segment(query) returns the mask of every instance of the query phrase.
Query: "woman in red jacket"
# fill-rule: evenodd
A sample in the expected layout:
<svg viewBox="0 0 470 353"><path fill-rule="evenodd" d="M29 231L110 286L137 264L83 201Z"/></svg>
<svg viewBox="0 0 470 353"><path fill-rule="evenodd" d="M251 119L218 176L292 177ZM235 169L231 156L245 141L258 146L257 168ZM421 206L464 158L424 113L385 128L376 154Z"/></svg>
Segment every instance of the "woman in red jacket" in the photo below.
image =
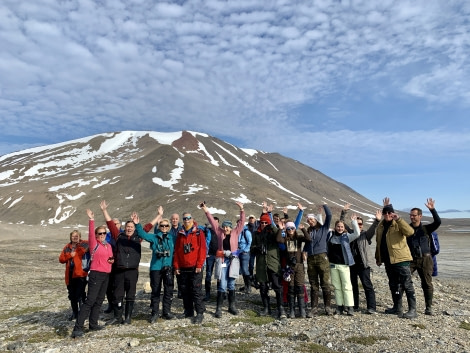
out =
<svg viewBox="0 0 470 353"><path fill-rule="evenodd" d="M86 278L89 273L82 268L82 259L89 250L88 243L86 240L81 240L81 233L77 230L73 230L70 234L70 242L65 246L60 255L59 258L60 263L66 264L65 273L65 281L68 292L68 297L70 301L72 309L72 314L69 318L70 322L78 317L79 306L84 302L86 296L85 294L85 290L87 282Z"/></svg>

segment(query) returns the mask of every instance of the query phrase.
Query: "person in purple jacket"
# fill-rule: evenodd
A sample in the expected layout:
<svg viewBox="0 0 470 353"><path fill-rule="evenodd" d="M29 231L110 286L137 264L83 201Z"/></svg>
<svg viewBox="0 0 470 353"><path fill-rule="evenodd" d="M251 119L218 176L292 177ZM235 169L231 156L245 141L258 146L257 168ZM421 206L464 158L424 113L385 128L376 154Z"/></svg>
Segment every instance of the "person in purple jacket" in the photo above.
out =
<svg viewBox="0 0 470 353"><path fill-rule="evenodd" d="M89 230L88 241L91 254L91 262L88 283L88 291L86 300L81 308L72 333L72 338L80 337L84 335L84 323L87 318L89 321L89 329L92 331L100 330L104 328L98 324L98 319L102 304L106 294L109 276L114 259L112 248L110 244L105 241L107 231L105 226L99 226L94 230L94 213L89 209L86 210L89 220Z"/></svg>

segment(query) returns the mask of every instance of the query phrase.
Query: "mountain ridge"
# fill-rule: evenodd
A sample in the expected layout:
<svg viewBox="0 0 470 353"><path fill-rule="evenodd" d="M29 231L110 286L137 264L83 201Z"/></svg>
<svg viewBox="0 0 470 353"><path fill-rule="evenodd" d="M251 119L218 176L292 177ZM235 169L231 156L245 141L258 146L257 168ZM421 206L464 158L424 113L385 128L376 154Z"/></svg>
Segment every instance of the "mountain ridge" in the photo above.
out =
<svg viewBox="0 0 470 353"><path fill-rule="evenodd" d="M89 208L99 215L99 203L103 198L110 202L110 215L121 218L127 218L133 210L138 211L144 221L153 218L159 205L164 207L165 215L187 211L194 213L202 224L207 220L197 206L203 200L221 216L235 219L238 215L235 201L244 202L247 213L260 214L262 200L274 204L276 212L282 212L282 207L288 207L293 218L298 202L304 206L306 213L317 212L323 202L327 202L337 218L344 203L352 203L352 209L367 218L372 216L379 206L347 186L300 162L277 153L268 153L252 149L244 149L203 133L184 131L165 133L150 131L126 131L98 134L66 142L16 152L0 157L0 180L2 208L0 212L0 220L14 223L49 224L69 225L86 223L85 209Z"/></svg>

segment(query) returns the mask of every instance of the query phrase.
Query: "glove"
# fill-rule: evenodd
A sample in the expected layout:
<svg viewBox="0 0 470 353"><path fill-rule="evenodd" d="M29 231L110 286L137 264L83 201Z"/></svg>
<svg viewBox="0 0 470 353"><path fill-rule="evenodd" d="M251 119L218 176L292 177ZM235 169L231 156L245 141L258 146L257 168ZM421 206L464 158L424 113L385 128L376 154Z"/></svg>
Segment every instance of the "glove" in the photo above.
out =
<svg viewBox="0 0 470 353"><path fill-rule="evenodd" d="M224 250L223 252L225 257L230 257L231 253L232 252L228 250Z"/></svg>
<svg viewBox="0 0 470 353"><path fill-rule="evenodd" d="M232 252L232 254L233 256L238 257L240 253L240 250L238 249Z"/></svg>

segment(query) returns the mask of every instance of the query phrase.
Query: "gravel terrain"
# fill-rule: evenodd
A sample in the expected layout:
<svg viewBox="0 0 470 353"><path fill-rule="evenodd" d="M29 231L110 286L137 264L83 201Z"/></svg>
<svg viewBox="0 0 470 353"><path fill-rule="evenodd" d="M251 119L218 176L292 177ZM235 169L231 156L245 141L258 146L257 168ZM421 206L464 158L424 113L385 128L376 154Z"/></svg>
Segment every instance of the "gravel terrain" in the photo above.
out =
<svg viewBox="0 0 470 353"><path fill-rule="evenodd" d="M240 294L236 297L240 313L237 317L229 314L225 305L221 319L214 318L215 296L208 302L203 325L194 325L187 319L182 318L182 300L175 298L173 302L173 312L177 314L177 319L169 321L160 320L152 325L148 323L149 311L149 294L143 290L148 279L148 269L141 266L136 307L132 324L108 327L98 332L87 332L84 337L77 339L70 338L73 322L67 320L70 311L64 279L64 266L58 262L58 257L67 240L71 229L0 224L2 233L0 244L0 292L2 300L0 312L0 352L117 352L354 352L470 352L470 279L446 278L436 277L435 282L435 293L434 316L424 316L424 302L419 279L413 279L417 293L419 317L411 321L383 314L385 308L392 305L384 269L374 266L373 282L376 288L379 315L368 315L357 311L354 316L327 316L321 315L311 319L287 319L279 322L275 317L259 318L256 313L261 308L259 294L255 292L248 295ZM143 262L150 261L150 251L144 247ZM110 316L102 313L103 325ZM361 294L361 307L364 308L365 300Z"/></svg>

